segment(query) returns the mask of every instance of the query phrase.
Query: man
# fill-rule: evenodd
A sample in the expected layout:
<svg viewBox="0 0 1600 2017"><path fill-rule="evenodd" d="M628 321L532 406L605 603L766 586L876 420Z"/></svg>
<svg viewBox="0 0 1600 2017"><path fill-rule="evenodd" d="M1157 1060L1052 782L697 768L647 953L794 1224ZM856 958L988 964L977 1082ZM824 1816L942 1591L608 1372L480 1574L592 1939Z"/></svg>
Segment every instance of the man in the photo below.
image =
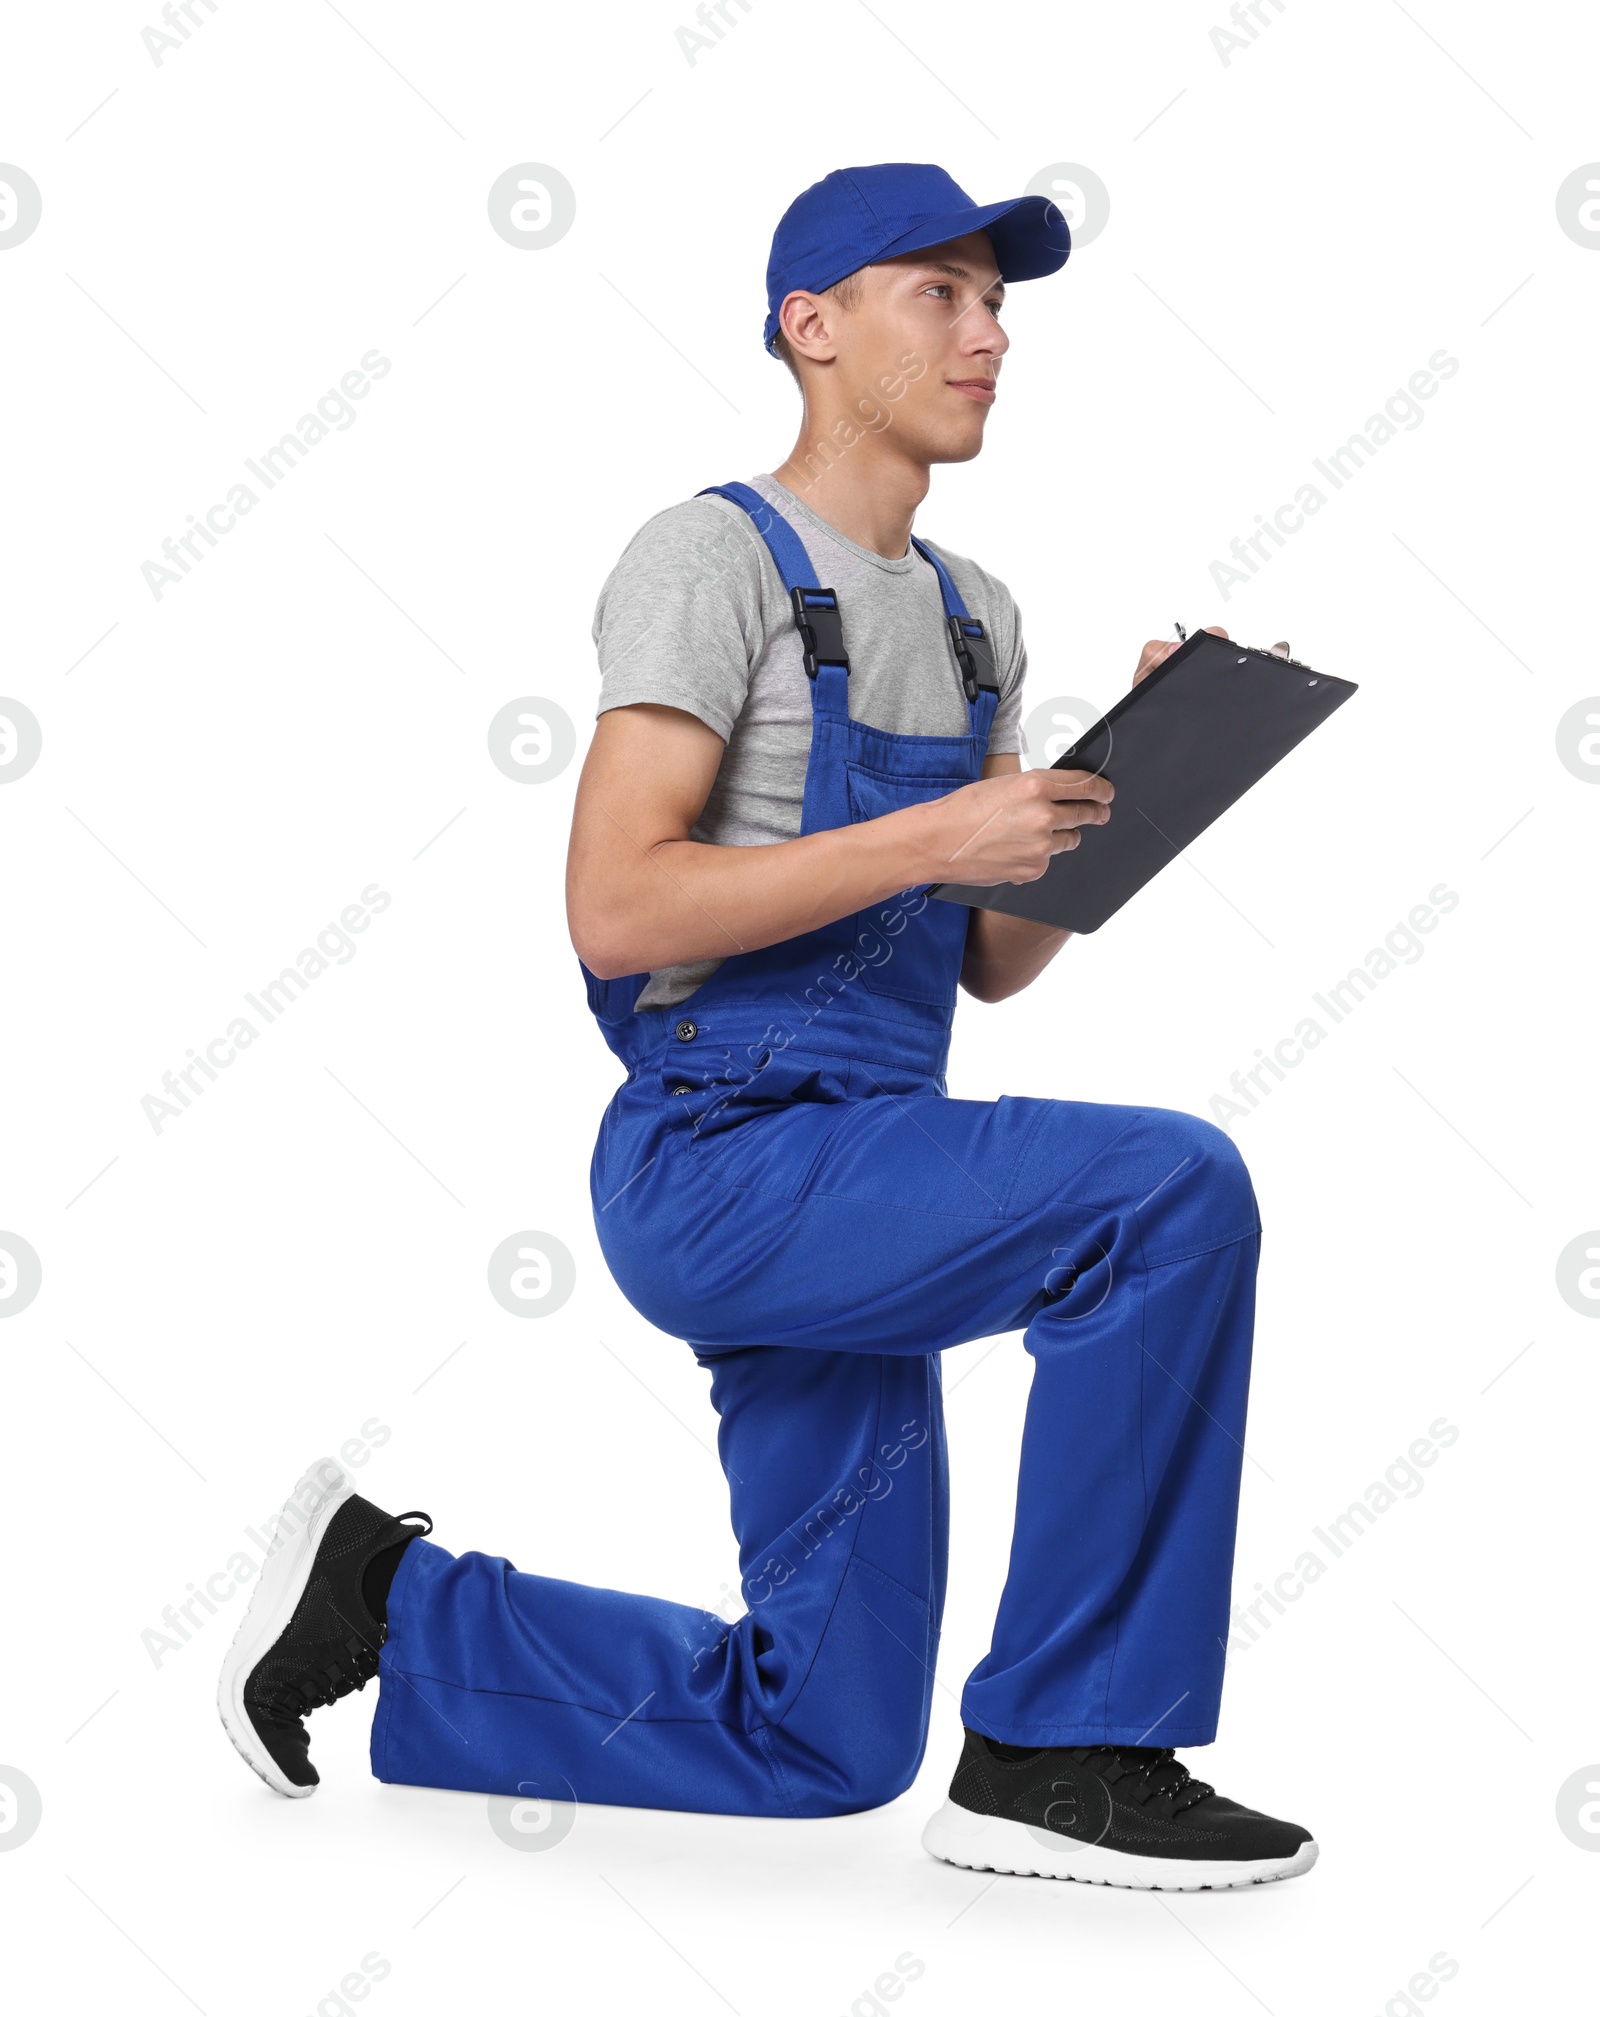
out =
<svg viewBox="0 0 1600 2017"><path fill-rule="evenodd" d="M1005 286L1059 270L1070 248L1061 212L1038 196L978 207L937 167L890 164L831 173L792 204L773 239L765 343L797 376L805 409L795 449L773 474L703 493L648 522L602 591L595 626L603 673L598 724L577 794L568 872L569 922L600 1028L629 1071L603 1119L592 1172L596 1222L609 1266L632 1304L709 1368L748 1609L734 1625L692 1607L516 1573L502 1558L450 1555L357 1497L334 1464L310 1474L223 1679L223 1718L247 1759L283 1792L310 1792L304 1715L382 1670L372 1764L388 1781L774 1817L843 1814L893 1799L923 1760L946 1574L947 1492L940 1352L1019 1327L1034 1358L1011 1565L989 1652L965 1684L963 1756L924 1846L963 1865L1152 1888L1223 1887L1300 1874L1317 1856L1308 1832L1221 1799L1172 1755L1215 1736L1242 1451L1259 1224L1248 1173L1221 1131L1184 1113L1012 1097L990 1104L948 1098L943 1077L957 985L992 1003L1034 981L1069 934L928 897L930 884L1027 882L1115 809L1110 784L1083 771L1021 770L1017 728L1025 656L1016 606L999 580L910 530L934 465L978 455L1008 343L1000 321ZM1174 647L1146 644L1136 680Z"/></svg>

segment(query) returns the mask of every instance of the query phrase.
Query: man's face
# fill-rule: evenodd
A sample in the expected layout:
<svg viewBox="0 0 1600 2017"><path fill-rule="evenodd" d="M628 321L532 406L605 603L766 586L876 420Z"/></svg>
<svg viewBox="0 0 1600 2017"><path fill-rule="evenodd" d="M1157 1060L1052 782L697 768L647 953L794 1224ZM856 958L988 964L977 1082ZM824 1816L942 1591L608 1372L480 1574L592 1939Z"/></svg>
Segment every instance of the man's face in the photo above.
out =
<svg viewBox="0 0 1600 2017"><path fill-rule="evenodd" d="M978 232L930 249L898 256L862 270L862 294L855 308L832 317L841 394L886 405L895 436L916 459L929 464L966 461L978 455L1007 339L998 319L1004 293L987 233ZM887 373L904 381L904 390L885 402L882 380Z"/></svg>

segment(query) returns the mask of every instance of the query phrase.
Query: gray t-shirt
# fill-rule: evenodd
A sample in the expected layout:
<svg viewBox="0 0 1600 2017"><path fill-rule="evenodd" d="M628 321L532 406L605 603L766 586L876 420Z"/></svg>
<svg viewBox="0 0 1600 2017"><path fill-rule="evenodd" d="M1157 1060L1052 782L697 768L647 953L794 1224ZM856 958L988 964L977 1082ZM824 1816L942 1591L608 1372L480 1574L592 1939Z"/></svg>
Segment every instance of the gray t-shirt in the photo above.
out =
<svg viewBox="0 0 1600 2017"><path fill-rule="evenodd" d="M695 497L658 513L633 537L601 590L592 627L603 677L597 713L632 704L659 703L691 713L722 737L727 746L693 839L716 845L759 845L798 837L811 733L811 690L789 599L752 520L740 507L721 497ZM912 735L960 735L968 729L968 711L949 640L936 572L914 549L889 559L850 540L768 474L747 479L788 521L804 544L819 582L837 592L849 660L851 716L883 731ZM931 539L970 612L983 621L994 652L1001 694L989 745L990 754L1017 752L1026 658L1018 610L1003 582ZM687 998L722 962L708 959L654 971L635 1007L672 1006Z"/></svg>

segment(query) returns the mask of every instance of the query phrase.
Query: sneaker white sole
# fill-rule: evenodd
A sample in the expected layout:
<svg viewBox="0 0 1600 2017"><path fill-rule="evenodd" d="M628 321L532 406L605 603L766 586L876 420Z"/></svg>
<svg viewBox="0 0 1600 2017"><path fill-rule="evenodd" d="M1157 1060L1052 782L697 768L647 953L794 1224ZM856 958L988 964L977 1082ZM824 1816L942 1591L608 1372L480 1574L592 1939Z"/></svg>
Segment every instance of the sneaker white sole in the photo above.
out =
<svg viewBox="0 0 1600 2017"><path fill-rule="evenodd" d="M218 1691L218 1709L225 1731L242 1758L272 1790L291 1798L305 1798L315 1791L315 1785L297 1785L288 1779L259 1738L244 1705L244 1692L250 1674L288 1626L307 1585L315 1555L335 1514L356 1488L336 1461L326 1457L311 1465L284 1506L275 1541L263 1564L245 1614L222 1667Z"/></svg>
<svg viewBox="0 0 1600 2017"><path fill-rule="evenodd" d="M1244 1862L1179 1860L1139 1855L1073 1840L1008 1818L983 1816L947 1800L926 1826L921 1845L938 1859L969 1869L1140 1889L1186 1891L1243 1887L1303 1875L1317 1860L1318 1844L1307 1840L1292 1857Z"/></svg>

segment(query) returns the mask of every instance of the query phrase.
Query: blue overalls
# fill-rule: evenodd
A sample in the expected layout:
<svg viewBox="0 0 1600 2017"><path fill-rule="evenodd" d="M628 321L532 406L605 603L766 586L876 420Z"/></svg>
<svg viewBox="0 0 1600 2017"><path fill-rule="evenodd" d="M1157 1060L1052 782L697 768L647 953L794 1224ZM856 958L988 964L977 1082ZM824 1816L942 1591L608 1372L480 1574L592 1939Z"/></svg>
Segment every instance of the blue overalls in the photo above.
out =
<svg viewBox="0 0 1600 2017"><path fill-rule="evenodd" d="M741 1616L516 1572L505 1559L412 1542L391 1591L372 1767L386 1781L617 1804L780 1816L837 1815L882 1803L908 1788L923 1758L946 1581L948 1495L940 1352L1018 1328L1035 1363L1022 1447L1012 1557L990 1649L964 1685L963 1723L1018 1744L1200 1744L1216 1735L1245 1417L1260 1221L1247 1171L1226 1134L1180 1111L1007 1097L991 1104L948 1098L943 1078L969 912L914 889L798 939L731 957L679 1008L634 1010L644 977L588 982L590 1005L629 1074L604 1115L591 1170L596 1226L615 1281L650 1323L689 1342L710 1376L747 1608ZM802 830L840 827L950 792L980 776L997 698L988 643L934 552L951 637L928 639L928 678L962 678L969 732L953 737L888 734L852 719L840 616L796 532L753 491L734 483L716 492L749 511L797 608L814 706Z"/></svg>

